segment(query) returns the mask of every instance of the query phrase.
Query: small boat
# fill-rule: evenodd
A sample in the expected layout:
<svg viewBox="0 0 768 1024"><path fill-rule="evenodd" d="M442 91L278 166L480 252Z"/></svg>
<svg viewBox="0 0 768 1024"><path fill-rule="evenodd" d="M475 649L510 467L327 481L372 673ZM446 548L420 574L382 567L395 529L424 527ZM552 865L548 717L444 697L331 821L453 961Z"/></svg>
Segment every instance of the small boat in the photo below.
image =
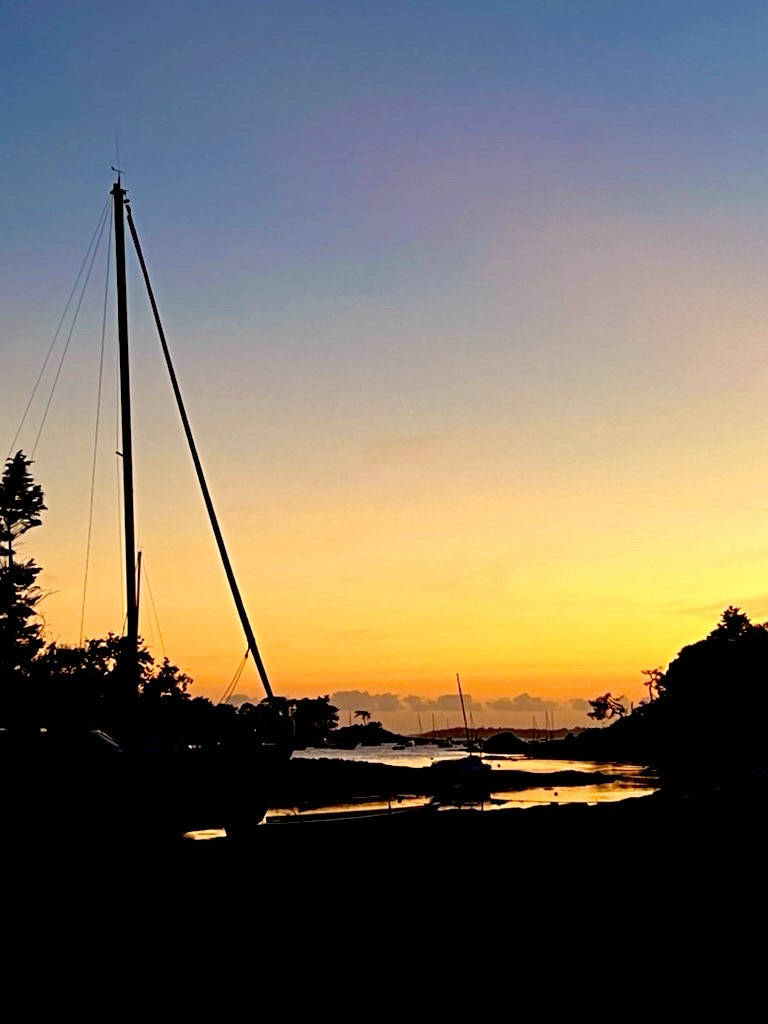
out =
<svg viewBox="0 0 768 1024"><path fill-rule="evenodd" d="M486 803L489 799L492 791L491 782L492 768L478 756L470 753L467 757L437 761L429 767L432 778L432 791L438 803L459 806Z"/></svg>

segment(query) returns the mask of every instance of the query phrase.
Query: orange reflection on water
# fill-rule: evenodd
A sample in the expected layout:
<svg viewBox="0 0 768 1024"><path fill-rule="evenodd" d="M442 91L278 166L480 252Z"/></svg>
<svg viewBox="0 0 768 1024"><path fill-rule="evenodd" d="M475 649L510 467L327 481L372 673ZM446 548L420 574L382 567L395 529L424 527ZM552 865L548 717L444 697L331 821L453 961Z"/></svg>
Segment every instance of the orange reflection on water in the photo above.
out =
<svg viewBox="0 0 768 1024"><path fill-rule="evenodd" d="M631 798L647 796L657 791L657 787L650 784L643 786L633 782L628 784L619 781L594 785L529 788L521 791L495 792L490 803L495 808L529 807L538 805L583 803L590 804L619 801Z"/></svg>

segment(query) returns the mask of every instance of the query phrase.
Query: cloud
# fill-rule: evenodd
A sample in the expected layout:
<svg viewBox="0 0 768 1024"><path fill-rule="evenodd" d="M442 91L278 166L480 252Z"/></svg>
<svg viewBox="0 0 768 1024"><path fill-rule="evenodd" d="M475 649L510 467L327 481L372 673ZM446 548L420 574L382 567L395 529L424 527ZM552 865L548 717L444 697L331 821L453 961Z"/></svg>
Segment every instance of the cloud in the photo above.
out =
<svg viewBox="0 0 768 1024"><path fill-rule="evenodd" d="M446 694L431 698L411 694L403 697L390 692L374 693L363 690L343 690L330 694L330 704L343 713L365 710L374 715L381 713L448 713L455 714L461 712L461 703L457 694ZM588 700L583 698L575 698L561 703L533 696L524 691L513 698L506 697L481 703L475 702L469 694L464 694L465 708L476 717L485 711L492 714L523 713L528 715L549 712L568 712L585 713L592 710ZM237 692L227 702L238 707L245 703L257 704L264 698Z"/></svg>
<svg viewBox="0 0 768 1024"><path fill-rule="evenodd" d="M403 698L403 703L410 711L461 711L461 703L457 694L449 694L427 699L413 695ZM482 710L482 705L472 701L471 695L464 693L464 701L466 709L470 707L475 711Z"/></svg>
<svg viewBox="0 0 768 1024"><path fill-rule="evenodd" d="M338 691L332 694L330 698L331 704L342 711L366 710L371 712L378 711L400 711L405 707L401 699L397 695L389 693L377 694L372 694L366 691L348 690L350 691Z"/></svg>
<svg viewBox="0 0 768 1024"><path fill-rule="evenodd" d="M562 706L556 702L532 696L527 693L522 693L514 698L505 698L487 702L487 709L498 712L529 712L554 710Z"/></svg>
<svg viewBox="0 0 768 1024"><path fill-rule="evenodd" d="M412 711L425 711L430 709L430 703L427 699L414 695L409 695L403 698L403 702L406 707Z"/></svg>

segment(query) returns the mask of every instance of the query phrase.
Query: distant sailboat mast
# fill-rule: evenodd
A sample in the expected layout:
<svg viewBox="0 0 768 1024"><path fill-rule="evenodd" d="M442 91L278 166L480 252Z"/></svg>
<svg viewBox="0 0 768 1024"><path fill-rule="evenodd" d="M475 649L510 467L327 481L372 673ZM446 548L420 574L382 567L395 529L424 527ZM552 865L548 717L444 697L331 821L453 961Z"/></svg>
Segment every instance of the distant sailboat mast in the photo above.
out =
<svg viewBox="0 0 768 1024"><path fill-rule="evenodd" d="M472 744L467 718L462 690L459 675L457 672L456 676L464 724L467 745L469 748Z"/></svg>

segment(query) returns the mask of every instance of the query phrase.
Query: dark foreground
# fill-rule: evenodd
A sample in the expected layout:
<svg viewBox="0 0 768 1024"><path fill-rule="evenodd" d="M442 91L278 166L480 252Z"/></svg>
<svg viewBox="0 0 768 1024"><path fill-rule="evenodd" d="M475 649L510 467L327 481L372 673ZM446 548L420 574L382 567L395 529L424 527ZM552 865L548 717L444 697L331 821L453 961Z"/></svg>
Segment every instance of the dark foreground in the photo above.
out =
<svg viewBox="0 0 768 1024"><path fill-rule="evenodd" d="M632 894L639 914L647 913L665 894L674 901L735 901L744 907L763 897L766 883L765 829L768 818L768 782L762 775L736 781L667 789L651 795L591 806L580 804L501 810L473 807L401 813L363 819L257 825L231 831L227 838L194 840L177 835L149 836L134 828L105 836L71 825L64 813L53 830L43 821L6 821L3 846L7 863L37 883L68 886L73 878L98 880L117 893L126 882L200 894L213 882L236 886L241 895L258 890L280 899L287 913L317 913L319 895L325 901L350 892L387 892L384 907L401 910L409 895L436 890L451 894L451 905L464 898L481 899L488 910L546 904L592 906ZM406 779L389 774L314 769L301 783L303 795L319 806L348 796L402 791ZM405 792L425 790L412 775ZM286 791L283 807L300 794Z"/></svg>
<svg viewBox="0 0 768 1024"><path fill-rule="evenodd" d="M280 924L293 936L303 934L303 921L321 922L323 938L359 952L379 948L399 965L404 947L414 945L420 956L439 949L448 978L460 961L497 962L504 978L512 969L509 957L542 955L550 965L582 959L598 973L631 952L634 958L663 959L667 948L687 958L698 945L720 953L752 942L753 927L765 917L768 874L765 839L768 798L763 782L737 789L714 789L683 795L654 795L612 804L540 807L523 810L446 810L426 817L417 815L325 824L260 826L248 840L195 842L183 848L184 869L193 877L248 880L251 894L273 894Z"/></svg>
<svg viewBox="0 0 768 1024"><path fill-rule="evenodd" d="M396 861L395 853L406 849L411 860L428 860L448 845L465 847L465 864L479 864L508 855L538 863L560 858L567 844L570 858L612 854L639 857L657 855L667 861L716 848L720 856L737 855L747 862L754 841L762 836L768 804L768 774L755 773L736 779L666 782L659 792L611 803L537 806L524 809L496 809L476 795L454 807L436 791L436 775L431 769L405 768L322 759L293 761L277 773L280 782L272 786L270 806L320 811L331 805L390 799L392 813L275 824L259 821L251 783L230 785L224 798L189 799L181 817L166 792L154 802L153 813L161 827L177 816L171 829L144 830L140 824L152 782L147 781L130 809L137 821L126 820L112 807L111 789L92 785L97 774L87 765L92 790L89 803L80 800L70 778L57 788L52 772L35 783L40 806L11 804L13 786L7 786L2 838L5 848L31 849L42 844L58 852L104 848L147 852L158 857L172 855L179 863L202 864L243 857L276 869L288 865L295 850L339 861L359 861L355 851L365 849L369 861ZM441 810L403 811L398 808L398 795L438 796ZM525 787L527 773L495 771L489 793ZM229 816L228 838L195 840L182 837L184 830L224 827ZM568 785L578 773L563 772L534 778L539 784ZM86 777L82 772L75 781L84 790Z"/></svg>
<svg viewBox="0 0 768 1024"><path fill-rule="evenodd" d="M244 837L203 841L182 840L178 855L201 870L236 864L271 874L288 875L309 859L313 866L338 879L350 874L361 878L383 870L394 877L441 870L507 883L513 875L554 881L564 873L609 878L650 878L699 869L736 869L742 877L764 871L768 786L759 780L733 787L710 787L697 792L659 793L615 803L558 805L520 809L447 808L424 812L403 812L360 818L290 824L262 824Z"/></svg>
<svg viewBox="0 0 768 1024"><path fill-rule="evenodd" d="M353 963L391 978L403 971L431 977L437 969L445 982L472 963L480 978L518 979L523 958L556 973L575 963L601 984L602 973L630 956L633 972L646 961L674 963L697 947L699 957L752 943L756 926L762 928L766 906L766 840L768 784L760 777L734 784L687 787L611 804L539 807L522 810L466 809L326 823L258 825L236 837L199 841L177 837L147 842L145 836L122 834L115 842L84 837L66 828L55 834L5 834L5 906L20 901L14 928L56 927L66 947L69 930L84 927L109 950L114 942L129 940L138 956L146 942L184 954L187 986L213 948L237 951L236 962L257 963L259 973L319 967L334 979L345 976Z"/></svg>

